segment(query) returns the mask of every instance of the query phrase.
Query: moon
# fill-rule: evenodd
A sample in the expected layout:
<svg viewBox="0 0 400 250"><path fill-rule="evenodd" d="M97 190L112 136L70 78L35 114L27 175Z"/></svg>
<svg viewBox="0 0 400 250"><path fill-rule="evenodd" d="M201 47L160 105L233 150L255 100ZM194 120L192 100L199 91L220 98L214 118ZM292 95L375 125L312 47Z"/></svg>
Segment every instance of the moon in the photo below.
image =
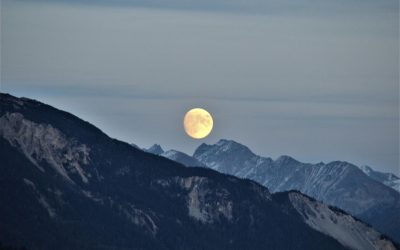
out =
<svg viewBox="0 0 400 250"><path fill-rule="evenodd" d="M204 109L200 108L193 108L186 113L184 117L183 123L185 131L189 136L195 139L200 139L204 138L209 135L212 130L213 126L213 119L210 113Z"/></svg>

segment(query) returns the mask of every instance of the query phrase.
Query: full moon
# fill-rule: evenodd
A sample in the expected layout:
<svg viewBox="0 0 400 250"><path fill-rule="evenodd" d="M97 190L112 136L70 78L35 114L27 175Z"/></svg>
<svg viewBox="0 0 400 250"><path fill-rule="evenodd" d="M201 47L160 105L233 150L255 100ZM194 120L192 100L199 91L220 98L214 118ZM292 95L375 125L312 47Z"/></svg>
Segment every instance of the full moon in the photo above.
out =
<svg viewBox="0 0 400 250"><path fill-rule="evenodd" d="M213 126L213 120L211 114L205 110L201 108L195 108L190 110L185 114L183 122L185 131L189 136L196 139L200 139L204 138L209 135L209 134L212 130Z"/></svg>

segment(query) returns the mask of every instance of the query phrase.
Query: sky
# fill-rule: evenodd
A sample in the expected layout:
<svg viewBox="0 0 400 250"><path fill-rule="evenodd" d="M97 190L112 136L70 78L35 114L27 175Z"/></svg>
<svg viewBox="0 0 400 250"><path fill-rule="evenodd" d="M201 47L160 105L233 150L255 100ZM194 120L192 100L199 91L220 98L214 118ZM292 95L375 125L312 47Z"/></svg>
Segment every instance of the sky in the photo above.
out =
<svg viewBox="0 0 400 250"><path fill-rule="evenodd" d="M168 149L175 149L191 154L200 143L214 143L222 138L235 140L246 145L257 154L274 158L283 155L289 155L301 161L314 163L338 160L348 161L357 165L368 165L378 170L400 174L399 147L399 2L395 0L318 0L230 0L197 1L189 0L119 0L115 1L63 0L43 1L1 0L1 92L33 98L70 112L95 125L112 137L144 147L157 143ZM194 107L203 107L214 116L214 128L209 137L202 140L194 140L185 134L182 123L185 112Z"/></svg>

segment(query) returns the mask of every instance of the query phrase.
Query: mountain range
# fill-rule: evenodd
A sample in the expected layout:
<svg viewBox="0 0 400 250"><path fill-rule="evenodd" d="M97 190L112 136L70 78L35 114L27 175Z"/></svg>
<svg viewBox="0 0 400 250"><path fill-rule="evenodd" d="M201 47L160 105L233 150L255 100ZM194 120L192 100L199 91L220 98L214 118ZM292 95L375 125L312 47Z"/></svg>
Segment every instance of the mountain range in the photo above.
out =
<svg viewBox="0 0 400 250"><path fill-rule="evenodd" d="M172 150L164 151L162 148L159 144L154 144L154 145L147 149L142 149L146 152L161 156L180 163L186 166L191 167L204 167L206 166L195 158L184 153L176 150L170 149Z"/></svg>
<svg viewBox="0 0 400 250"><path fill-rule="evenodd" d="M223 139L212 145L202 144L197 148L192 156L180 152L171 157L161 152L153 152L151 147L148 151L182 163L191 162L190 167L196 161L200 162L199 166L203 166L224 173L233 175L237 177L254 180L268 188L273 193L292 190L296 190L326 204L337 207L370 224L376 228L400 242L400 195L397 185L400 179L392 173L382 173L365 166L360 168L348 162L336 161L325 164L321 162L317 164L303 163L289 156L283 155L274 160L269 157L264 157L256 155L246 146L231 140ZM176 157L183 154L185 161L180 160L184 158Z"/></svg>
<svg viewBox="0 0 400 250"><path fill-rule="evenodd" d="M368 166L365 165L360 167L360 169L367 175L371 178L377 181L386 185L387 186L392 188L400 193L400 178L395 175L392 173L385 173L377 171L372 168Z"/></svg>
<svg viewBox="0 0 400 250"><path fill-rule="evenodd" d="M371 227L341 210L324 204L297 191L270 193L267 188L253 181L239 178L202 167L187 167L163 157L148 153L129 144L111 138L94 126L71 114L31 99L19 98L6 94L0 94L0 155L1 159L0 198L0 242L5 245L26 247L30 249L398 249L396 243Z"/></svg>

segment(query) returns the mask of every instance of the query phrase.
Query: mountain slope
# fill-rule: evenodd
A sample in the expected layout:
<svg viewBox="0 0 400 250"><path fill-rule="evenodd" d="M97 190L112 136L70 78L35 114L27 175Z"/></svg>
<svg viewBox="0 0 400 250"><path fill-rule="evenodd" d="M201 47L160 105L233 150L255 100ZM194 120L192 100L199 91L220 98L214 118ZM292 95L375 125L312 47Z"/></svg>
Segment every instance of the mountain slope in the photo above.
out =
<svg viewBox="0 0 400 250"><path fill-rule="evenodd" d="M184 153L176 150L171 149L173 150L164 151L160 145L158 144L154 144L149 148L145 150L145 151L153 154L162 156L169 159L180 163L186 166L192 167L201 166L203 167L204 165L196 159L195 158Z"/></svg>
<svg viewBox="0 0 400 250"><path fill-rule="evenodd" d="M182 152L172 149L165 151L162 148L159 144L154 144L154 145L147 149L145 151L153 154L162 156L169 159L180 163L188 167L204 167L203 163L200 162L195 158Z"/></svg>
<svg viewBox="0 0 400 250"><path fill-rule="evenodd" d="M204 166L201 162L194 158L182 152L174 150L169 150L165 152L160 155L169 159L180 163L186 166L193 167L202 167Z"/></svg>
<svg viewBox="0 0 400 250"><path fill-rule="evenodd" d="M0 94L0 155L1 159L0 198L0 241L7 245L23 245L31 249L266 249L348 249L349 243L334 239L327 233L311 227L292 203L283 202L281 198L271 195L266 188L253 182L225 175L203 168L187 168L173 161L138 150L130 145L110 138L95 127L70 114L32 100L13 97L9 95ZM373 237L365 234L363 239L372 242L371 248L386 244L388 249L395 249L393 243L374 232Z"/></svg>
<svg viewBox="0 0 400 250"><path fill-rule="evenodd" d="M293 208L300 213L306 223L316 230L331 236L336 239L341 243L353 249L361 249L365 250L372 249L387 249L393 247L385 241L382 241L382 236L374 230L368 226L342 211L319 202L296 191L290 191L292 192L287 192L272 194L282 201L284 201Z"/></svg>
<svg viewBox="0 0 400 250"><path fill-rule="evenodd" d="M151 153L157 155L162 155L160 154L164 153L164 151L160 145L159 144L155 144L153 145L149 148L146 150L145 151L149 153Z"/></svg>
<svg viewBox="0 0 400 250"><path fill-rule="evenodd" d="M366 175L375 180L387 186L392 188L397 191L400 192L400 178L395 175L391 173L383 173L375 170L368 166L361 166L360 168Z"/></svg>
<svg viewBox="0 0 400 250"><path fill-rule="evenodd" d="M212 169L239 177L254 180L265 186L272 192L278 192L290 190L297 190L327 204L338 207L362 219L400 242L400 194L384 185L371 179L355 166L346 162L333 162L326 164L310 164L302 163L288 156L282 156L275 160L255 155L249 148L236 142L228 140L221 140L213 145L202 144L196 150L193 157Z"/></svg>

